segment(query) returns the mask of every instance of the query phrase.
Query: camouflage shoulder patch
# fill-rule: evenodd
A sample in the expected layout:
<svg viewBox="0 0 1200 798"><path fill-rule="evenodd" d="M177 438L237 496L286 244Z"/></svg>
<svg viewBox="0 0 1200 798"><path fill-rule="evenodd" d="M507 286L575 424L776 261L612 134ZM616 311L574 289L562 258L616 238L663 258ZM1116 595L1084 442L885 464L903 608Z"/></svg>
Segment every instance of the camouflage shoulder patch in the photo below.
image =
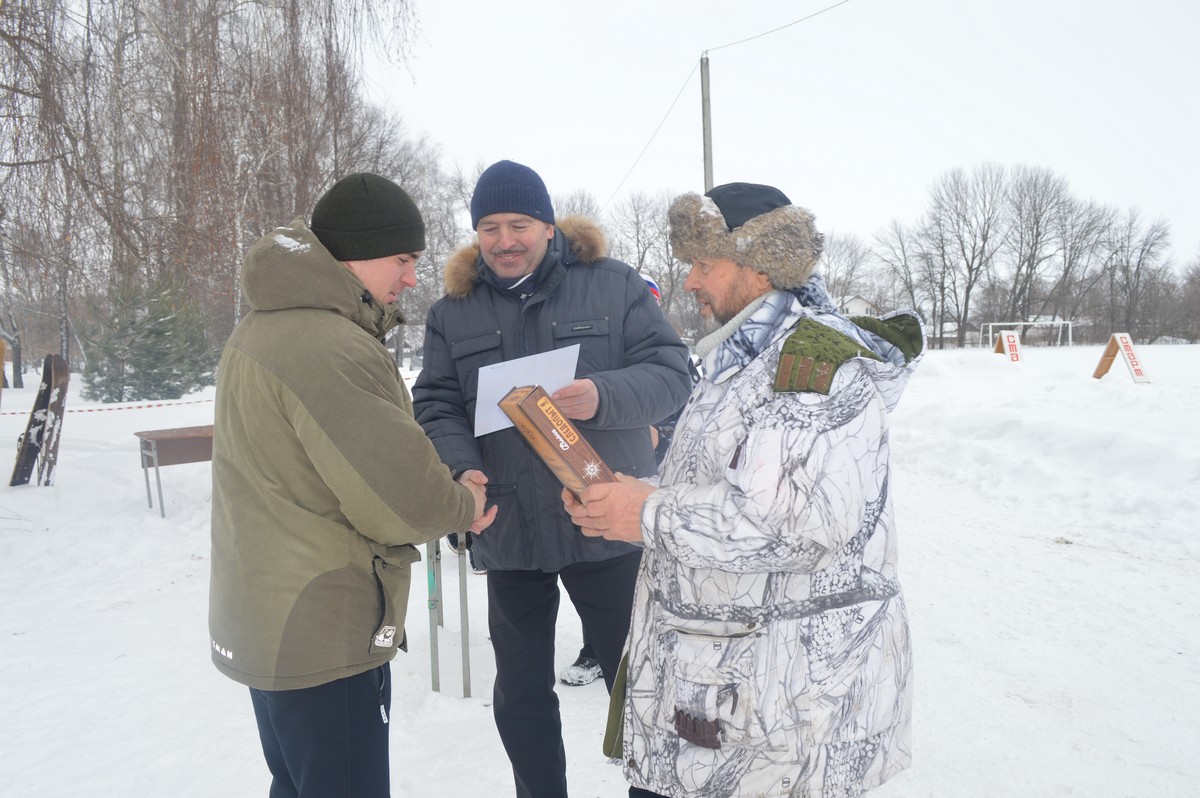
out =
<svg viewBox="0 0 1200 798"><path fill-rule="evenodd" d="M801 319L784 344L781 352L773 389L776 393L789 392L812 392L828 394L836 371L847 361L856 357L865 357L875 360L881 360L878 356L846 335L811 319Z"/></svg>

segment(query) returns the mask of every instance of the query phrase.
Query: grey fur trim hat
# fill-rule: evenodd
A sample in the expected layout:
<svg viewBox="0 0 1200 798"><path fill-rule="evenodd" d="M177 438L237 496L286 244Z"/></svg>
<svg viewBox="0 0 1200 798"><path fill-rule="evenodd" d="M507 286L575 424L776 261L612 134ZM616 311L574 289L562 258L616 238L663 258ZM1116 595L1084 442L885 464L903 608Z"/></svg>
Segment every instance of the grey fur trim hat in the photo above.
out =
<svg viewBox="0 0 1200 798"><path fill-rule="evenodd" d="M674 257L688 263L698 258L726 258L767 275L774 288L784 290L802 286L812 274L823 250L824 237L815 227L815 218L810 211L792 204L782 192L770 186L746 183L733 183L715 187L702 196L695 193L680 194L669 208L670 239Z"/></svg>

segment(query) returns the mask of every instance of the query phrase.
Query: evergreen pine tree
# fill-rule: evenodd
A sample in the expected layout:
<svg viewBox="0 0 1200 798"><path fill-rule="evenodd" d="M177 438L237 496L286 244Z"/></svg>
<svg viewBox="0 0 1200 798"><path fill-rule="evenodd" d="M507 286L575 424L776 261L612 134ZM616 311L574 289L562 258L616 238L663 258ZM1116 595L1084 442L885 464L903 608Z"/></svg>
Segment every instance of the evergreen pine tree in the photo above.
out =
<svg viewBox="0 0 1200 798"><path fill-rule="evenodd" d="M139 322L141 301L122 293L112 299L113 305L101 314L95 301L88 303L92 305L91 319L99 319L99 329L84 333L83 329L78 330L88 338L87 357L83 375L82 397L89 400L108 402L122 402L130 399L127 383L127 373L130 367L132 345Z"/></svg>
<svg viewBox="0 0 1200 798"><path fill-rule="evenodd" d="M86 399L112 402L157 399L176 399L213 383L216 353L206 340L204 320L194 306L182 300L176 292L166 289L150 295L139 309L122 312L119 308L93 342L93 351L84 374Z"/></svg>

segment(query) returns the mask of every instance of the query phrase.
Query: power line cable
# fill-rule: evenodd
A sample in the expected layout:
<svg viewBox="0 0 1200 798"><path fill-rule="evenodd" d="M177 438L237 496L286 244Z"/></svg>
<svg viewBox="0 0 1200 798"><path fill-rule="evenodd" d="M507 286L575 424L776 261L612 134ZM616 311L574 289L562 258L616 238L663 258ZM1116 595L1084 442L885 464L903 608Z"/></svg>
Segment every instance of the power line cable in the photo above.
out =
<svg viewBox="0 0 1200 798"><path fill-rule="evenodd" d="M849 2L851 0L841 0L841 1L825 8L781 26L750 37L706 50L705 52L711 52L736 46L772 34L813 18Z"/></svg>
<svg viewBox="0 0 1200 798"><path fill-rule="evenodd" d="M634 170L648 149L667 120L699 66L699 62L696 62L658 125L637 157L616 188L602 206L601 210L605 209L620 190Z"/></svg>
<svg viewBox="0 0 1200 798"><path fill-rule="evenodd" d="M696 62L668 109L633 163L610 196L601 207L602 212L608 206L636 168L665 123L699 66L699 62ZM750 37L702 51L704 55L714 51L733 47L771 34L785 29L825 13L851 1L842 0L837 3L786 24Z"/></svg>

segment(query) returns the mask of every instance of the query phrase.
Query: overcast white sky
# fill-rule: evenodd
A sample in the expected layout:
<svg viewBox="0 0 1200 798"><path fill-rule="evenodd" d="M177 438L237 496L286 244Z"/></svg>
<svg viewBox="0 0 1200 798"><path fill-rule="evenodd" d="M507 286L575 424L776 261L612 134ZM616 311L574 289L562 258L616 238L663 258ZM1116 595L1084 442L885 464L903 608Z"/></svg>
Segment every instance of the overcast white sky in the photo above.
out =
<svg viewBox="0 0 1200 798"><path fill-rule="evenodd" d="M409 66L376 71L367 89L374 100L398 110L409 129L439 144L446 162L468 169L508 157L537 169L555 195L586 189L603 205L638 189L652 193L703 190L699 58L707 50L710 58L715 182L769 182L815 213L823 230L870 237L894 218L911 224L924 212L931 183L953 167L971 168L984 162L1045 167L1066 178L1076 196L1170 221L1175 263L1189 262L1200 254L1200 51L1200 4L1192 0L1107 1L1101 0L850 0L820 15L744 44L723 47L828 8L839 0L608 0L602 3L415 0L422 32L410 49Z"/></svg>

